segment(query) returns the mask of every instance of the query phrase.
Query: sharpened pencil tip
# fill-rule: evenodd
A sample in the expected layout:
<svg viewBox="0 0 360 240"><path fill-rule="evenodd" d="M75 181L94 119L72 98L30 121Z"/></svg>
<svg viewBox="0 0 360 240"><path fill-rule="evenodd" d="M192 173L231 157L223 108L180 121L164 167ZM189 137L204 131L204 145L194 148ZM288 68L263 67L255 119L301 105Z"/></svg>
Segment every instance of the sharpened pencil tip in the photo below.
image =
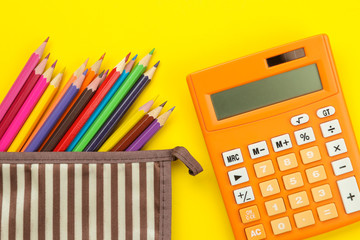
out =
<svg viewBox="0 0 360 240"><path fill-rule="evenodd" d="M66 67L64 67L60 72L60 73L64 73L66 69Z"/></svg>
<svg viewBox="0 0 360 240"><path fill-rule="evenodd" d="M127 62L131 54L131 52L130 52L126 55L125 60L125 62Z"/></svg>
<svg viewBox="0 0 360 240"><path fill-rule="evenodd" d="M167 101L166 101L159 106L164 107L166 105Z"/></svg>
<svg viewBox="0 0 360 240"><path fill-rule="evenodd" d="M99 75L100 79L102 77L105 71L104 69Z"/></svg>
<svg viewBox="0 0 360 240"><path fill-rule="evenodd" d="M83 73L83 75L86 75L88 71L88 69L86 69Z"/></svg>
<svg viewBox="0 0 360 240"><path fill-rule="evenodd" d="M153 48L150 52L149 54L152 55L154 52L155 48Z"/></svg>
<svg viewBox="0 0 360 240"><path fill-rule="evenodd" d="M48 53L48 54L45 58L45 59L49 59L50 53Z"/></svg>
<svg viewBox="0 0 360 240"><path fill-rule="evenodd" d="M160 62L159 60L154 66L156 68L157 68Z"/></svg>
<svg viewBox="0 0 360 240"><path fill-rule="evenodd" d="M57 59L51 66L51 68L55 68L55 67L57 63Z"/></svg>
<svg viewBox="0 0 360 240"><path fill-rule="evenodd" d="M89 60L89 58L87 58L83 64L86 66Z"/></svg>
<svg viewBox="0 0 360 240"><path fill-rule="evenodd" d="M168 110L172 112L174 110L175 106L172 108Z"/></svg>
<svg viewBox="0 0 360 240"><path fill-rule="evenodd" d="M100 58L99 60L103 60L106 54L106 51Z"/></svg>
<svg viewBox="0 0 360 240"><path fill-rule="evenodd" d="M47 43L49 39L49 37L47 37L44 42L46 42Z"/></svg>
<svg viewBox="0 0 360 240"><path fill-rule="evenodd" d="M135 61L138 55L137 53L136 55L131 59Z"/></svg>
<svg viewBox="0 0 360 240"><path fill-rule="evenodd" d="M104 73L106 77L108 75L109 69L108 70L107 69L105 73Z"/></svg>

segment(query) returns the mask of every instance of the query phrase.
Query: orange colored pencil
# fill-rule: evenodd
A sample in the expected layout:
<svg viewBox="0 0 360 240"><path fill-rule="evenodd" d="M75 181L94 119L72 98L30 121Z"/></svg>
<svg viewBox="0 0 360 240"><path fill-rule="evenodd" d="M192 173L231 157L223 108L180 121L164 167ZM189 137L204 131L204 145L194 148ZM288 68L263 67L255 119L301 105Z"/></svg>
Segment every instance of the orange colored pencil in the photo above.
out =
<svg viewBox="0 0 360 240"><path fill-rule="evenodd" d="M76 101L77 101L81 94L93 80L94 80L98 73L105 55L105 53L104 53L99 60L94 63L88 70L85 78L78 93L72 101L52 130L43 143L39 149L40 152L41 150L45 144L53 134L63 120L66 116Z"/></svg>
<svg viewBox="0 0 360 240"><path fill-rule="evenodd" d="M56 106L59 101L63 96L71 85L76 79L80 77L80 76L84 71L88 61L88 58L71 76L66 84L61 91L55 98L43 116L33 132L32 133L23 147L21 151L21 152L25 152L24 151L32 140L38 131L44 123L51 113Z"/></svg>

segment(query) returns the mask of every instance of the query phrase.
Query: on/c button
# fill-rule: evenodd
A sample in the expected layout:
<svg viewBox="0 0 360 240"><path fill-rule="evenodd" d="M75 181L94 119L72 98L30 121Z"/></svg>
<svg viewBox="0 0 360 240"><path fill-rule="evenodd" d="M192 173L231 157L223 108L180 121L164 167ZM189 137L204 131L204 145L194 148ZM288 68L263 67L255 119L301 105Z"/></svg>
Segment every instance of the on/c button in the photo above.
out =
<svg viewBox="0 0 360 240"><path fill-rule="evenodd" d="M244 162L243 161L243 159L241 151L238 147L237 149L235 149L225 152L222 153L223 159L226 167L230 166Z"/></svg>

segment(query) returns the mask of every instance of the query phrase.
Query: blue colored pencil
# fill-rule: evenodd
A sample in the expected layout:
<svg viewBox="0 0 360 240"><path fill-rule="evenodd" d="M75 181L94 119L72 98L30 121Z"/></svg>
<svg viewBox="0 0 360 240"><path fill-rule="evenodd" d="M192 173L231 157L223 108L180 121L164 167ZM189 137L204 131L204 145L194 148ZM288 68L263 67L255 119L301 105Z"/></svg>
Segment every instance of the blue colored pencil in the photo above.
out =
<svg viewBox="0 0 360 240"><path fill-rule="evenodd" d="M121 75L111 88L92 114L89 118L76 136L66 150L67 152L71 152L84 135L92 124L96 119L97 117L102 111L115 93L127 77L129 74L134 64L137 57L137 55L135 55L133 59L127 63Z"/></svg>
<svg viewBox="0 0 360 240"><path fill-rule="evenodd" d="M85 71L79 78L72 83L66 92L60 100L54 109L44 123L25 150L25 152L34 152L38 151L44 141L67 108L77 94L85 78L87 71Z"/></svg>
<svg viewBox="0 0 360 240"><path fill-rule="evenodd" d="M95 135L91 140L84 150L86 152L98 151L103 144L116 128L117 125L124 115L147 85L151 80L158 66L159 62L157 62L154 66L142 75L139 79L134 85L122 101L116 108L110 116Z"/></svg>

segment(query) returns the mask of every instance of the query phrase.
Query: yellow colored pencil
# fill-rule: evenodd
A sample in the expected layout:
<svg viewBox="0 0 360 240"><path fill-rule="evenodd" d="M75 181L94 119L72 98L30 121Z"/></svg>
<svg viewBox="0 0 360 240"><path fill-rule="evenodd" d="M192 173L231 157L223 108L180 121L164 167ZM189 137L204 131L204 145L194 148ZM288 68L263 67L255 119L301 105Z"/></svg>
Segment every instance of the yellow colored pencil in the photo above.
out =
<svg viewBox="0 0 360 240"><path fill-rule="evenodd" d="M47 108L56 94L59 88L62 78L63 74L58 74L50 83L41 97L33 110L27 119L19 132L7 151L10 152L19 152L29 137L44 113Z"/></svg>

